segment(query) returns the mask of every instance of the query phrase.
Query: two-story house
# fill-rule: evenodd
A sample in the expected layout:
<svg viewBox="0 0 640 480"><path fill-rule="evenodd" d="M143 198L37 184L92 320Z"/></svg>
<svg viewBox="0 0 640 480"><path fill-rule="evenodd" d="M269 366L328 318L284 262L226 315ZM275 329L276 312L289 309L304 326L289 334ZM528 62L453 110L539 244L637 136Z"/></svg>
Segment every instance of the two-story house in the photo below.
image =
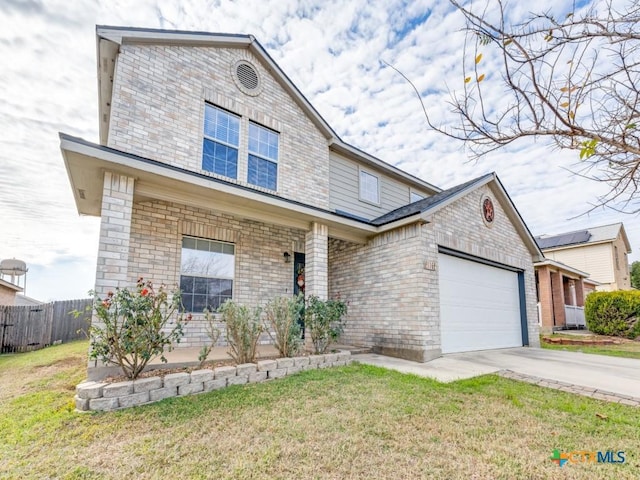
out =
<svg viewBox="0 0 640 480"><path fill-rule="evenodd" d="M98 26L97 33L100 142L96 144L61 133L61 148L79 213L102 217L95 290L98 294L134 284L139 275L158 283L180 285L185 308L197 314L230 298L248 305L263 304L274 296L293 295L302 285L305 294L326 298L338 295L350 303L343 343L371 347L380 352L420 361L433 359L442 353L539 344L533 262L543 259L535 241L495 174L488 174L444 191L342 141L253 36ZM205 340L204 324L196 314L181 345L194 346Z"/></svg>
<svg viewBox="0 0 640 480"><path fill-rule="evenodd" d="M542 235L535 238L546 258L560 262L575 268L589 273L589 278L599 283L597 290L605 291L624 290L631 290L628 255L632 252L629 240L622 222L609 225L594 227L588 229L553 235Z"/></svg>

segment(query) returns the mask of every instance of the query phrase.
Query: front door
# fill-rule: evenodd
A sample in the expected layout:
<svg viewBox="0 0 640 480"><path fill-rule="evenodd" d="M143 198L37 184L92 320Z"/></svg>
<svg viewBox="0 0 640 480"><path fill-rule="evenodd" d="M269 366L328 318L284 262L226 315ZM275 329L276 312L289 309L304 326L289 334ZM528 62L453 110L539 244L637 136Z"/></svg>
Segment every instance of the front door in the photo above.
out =
<svg viewBox="0 0 640 480"><path fill-rule="evenodd" d="M305 285L305 253L294 252L293 286L293 291L295 296L302 294L304 297ZM303 339L305 338L304 321L304 310L300 313L299 322ZM304 309L304 303L302 308Z"/></svg>

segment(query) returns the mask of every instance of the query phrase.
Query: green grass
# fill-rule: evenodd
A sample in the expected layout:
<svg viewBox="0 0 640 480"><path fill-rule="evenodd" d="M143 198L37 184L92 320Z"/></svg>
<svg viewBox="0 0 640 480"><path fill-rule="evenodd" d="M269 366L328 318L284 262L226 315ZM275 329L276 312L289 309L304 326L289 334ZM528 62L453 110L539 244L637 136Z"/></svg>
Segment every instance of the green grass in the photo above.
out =
<svg viewBox="0 0 640 480"><path fill-rule="evenodd" d="M0 358L0 449L0 478L106 479L111 478L201 478L265 479L280 478L331 478L544 479L548 478L613 479L637 478L640 471L640 409L611 404L489 375L449 384L358 364L342 368L310 371L268 383L239 386L207 394L169 400L119 412L80 414L72 409L73 386L84 377L86 342ZM628 461L622 465L597 464L557 466L548 459L554 450L624 450Z"/></svg>
<svg viewBox="0 0 640 480"><path fill-rule="evenodd" d="M550 344L543 341L541 335L541 346L546 349L570 351L613 356L640 359L640 341L631 341L620 339L623 343L611 345L570 345ZM553 334L553 337L569 338L571 339L582 338L574 335ZM597 335L593 335L588 338L598 337Z"/></svg>

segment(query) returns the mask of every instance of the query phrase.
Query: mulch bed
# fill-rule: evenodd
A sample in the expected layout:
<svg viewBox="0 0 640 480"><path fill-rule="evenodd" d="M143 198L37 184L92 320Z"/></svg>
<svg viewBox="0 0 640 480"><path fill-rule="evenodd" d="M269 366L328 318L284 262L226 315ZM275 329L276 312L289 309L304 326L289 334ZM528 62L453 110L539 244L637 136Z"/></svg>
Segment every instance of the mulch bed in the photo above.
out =
<svg viewBox="0 0 640 480"><path fill-rule="evenodd" d="M543 337L542 340L546 343L552 344L569 345L582 345L589 346L608 345L621 344L624 342L620 339L604 338L596 338L592 337L584 338L570 338L572 339L561 337Z"/></svg>

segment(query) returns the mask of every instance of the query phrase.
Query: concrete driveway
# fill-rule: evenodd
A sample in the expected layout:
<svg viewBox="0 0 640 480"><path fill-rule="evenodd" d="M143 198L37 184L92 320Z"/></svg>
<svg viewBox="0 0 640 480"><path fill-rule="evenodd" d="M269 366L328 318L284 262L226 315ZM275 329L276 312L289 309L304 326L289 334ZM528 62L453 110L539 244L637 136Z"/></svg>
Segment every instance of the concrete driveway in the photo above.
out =
<svg viewBox="0 0 640 480"><path fill-rule="evenodd" d="M374 354L362 354L354 356L354 360L367 364L374 365L436 379L440 381L447 382L505 370L509 370L517 375L536 377L554 382L574 385L603 392L609 392L622 396L640 398L640 360L574 352L568 352L535 348L520 347L510 349L490 350L447 355L426 363L420 363Z"/></svg>

